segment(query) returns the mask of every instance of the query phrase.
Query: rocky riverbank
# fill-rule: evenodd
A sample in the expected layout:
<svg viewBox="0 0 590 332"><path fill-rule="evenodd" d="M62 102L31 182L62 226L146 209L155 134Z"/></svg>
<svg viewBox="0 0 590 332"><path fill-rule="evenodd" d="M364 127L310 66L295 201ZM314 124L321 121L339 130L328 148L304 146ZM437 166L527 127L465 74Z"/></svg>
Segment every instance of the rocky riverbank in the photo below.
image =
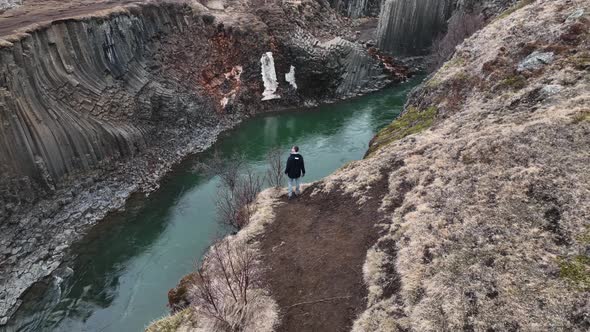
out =
<svg viewBox="0 0 590 332"><path fill-rule="evenodd" d="M14 24L14 30L4 30L1 42L0 119L4 125L0 128L0 151L5 157L0 164L0 207L0 265L2 288L0 292L0 322L4 323L19 305L18 298L31 284L55 270L74 241L109 212L122 207L129 195L135 192L148 193L157 188L158 180L177 162L187 155L207 148L220 132L234 126L244 118L256 113L332 101L372 91L406 78L409 72L403 65L357 42L349 21L341 18L331 9L314 2L261 4L241 2L202 5L197 1L140 2L119 7L100 7L98 12L73 0L70 16L66 4L59 17L45 16L34 1L15 9L24 14L28 9L49 20L33 26L19 25L12 18L11 9L1 14L0 23Z"/></svg>

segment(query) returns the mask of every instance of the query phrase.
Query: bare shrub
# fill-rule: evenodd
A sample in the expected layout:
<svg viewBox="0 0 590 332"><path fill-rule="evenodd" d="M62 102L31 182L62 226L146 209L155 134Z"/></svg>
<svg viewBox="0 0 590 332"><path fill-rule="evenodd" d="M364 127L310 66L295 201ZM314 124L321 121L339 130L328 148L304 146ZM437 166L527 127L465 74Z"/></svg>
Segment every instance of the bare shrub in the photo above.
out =
<svg viewBox="0 0 590 332"><path fill-rule="evenodd" d="M252 204L262 189L264 179L253 171L247 168L243 175L238 175L236 180L230 184L224 182L219 189L216 203L218 215L220 222L230 226L238 231L247 225L253 212L253 208Z"/></svg>
<svg viewBox="0 0 590 332"><path fill-rule="evenodd" d="M263 177L257 174L251 169L246 169L244 173L239 177L235 187L238 194L238 201L243 205L250 205L256 200L256 196L261 192L264 181Z"/></svg>
<svg viewBox="0 0 590 332"><path fill-rule="evenodd" d="M430 66L432 70L439 68L445 62L454 54L456 46L463 42L467 38L484 26L485 21L484 17L479 10L475 10L468 12L461 10L454 13L452 17L449 19L446 33L439 35L439 37L434 40L432 47L431 61Z"/></svg>
<svg viewBox="0 0 590 332"><path fill-rule="evenodd" d="M285 177L284 175L284 171L283 154L281 148L276 147L268 151L266 158L267 160L267 168L266 177L271 187L279 188L283 186Z"/></svg>
<svg viewBox="0 0 590 332"><path fill-rule="evenodd" d="M242 331L254 313L249 304L255 301L259 294L254 289L259 287L259 283L254 249L249 247L246 241L233 241L223 240L214 244L210 249L197 272L197 280L191 291L191 303L195 304L201 314L214 320L214 330L221 331Z"/></svg>
<svg viewBox="0 0 590 332"><path fill-rule="evenodd" d="M193 168L192 170L212 176L219 176L223 185L228 187L233 190L239 178L239 173L245 162L245 157L241 154L235 153L229 158L224 159L216 150L211 158L204 162L198 162Z"/></svg>
<svg viewBox="0 0 590 332"><path fill-rule="evenodd" d="M235 191L225 186L223 186L218 189L216 203L218 221L231 227L235 230L239 230L243 228L244 224L245 224L240 215L240 210L237 202L235 198Z"/></svg>

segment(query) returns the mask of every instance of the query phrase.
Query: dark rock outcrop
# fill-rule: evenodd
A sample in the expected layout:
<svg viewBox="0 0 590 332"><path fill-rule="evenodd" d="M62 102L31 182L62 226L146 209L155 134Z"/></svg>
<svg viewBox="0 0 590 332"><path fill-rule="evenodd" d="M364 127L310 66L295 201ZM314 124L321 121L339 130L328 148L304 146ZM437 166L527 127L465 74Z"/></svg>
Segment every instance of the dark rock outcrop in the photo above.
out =
<svg viewBox="0 0 590 332"><path fill-rule="evenodd" d="M382 0L331 0L330 3L333 8L343 14L353 18L356 18L364 16L378 16L381 8Z"/></svg>

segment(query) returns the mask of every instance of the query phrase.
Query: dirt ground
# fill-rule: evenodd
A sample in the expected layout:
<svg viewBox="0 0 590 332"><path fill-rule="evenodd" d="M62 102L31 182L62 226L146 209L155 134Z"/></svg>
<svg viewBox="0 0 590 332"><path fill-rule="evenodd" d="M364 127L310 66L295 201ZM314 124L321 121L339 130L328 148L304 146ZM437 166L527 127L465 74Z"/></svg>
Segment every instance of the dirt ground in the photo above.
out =
<svg viewBox="0 0 590 332"><path fill-rule="evenodd" d="M349 331L355 318L366 306L366 288L363 282L362 268L366 257L366 252L375 242L378 236L378 231L375 225L382 217L377 211L385 188L375 188L373 198L360 207L353 199L338 192L310 197L313 187L307 189L301 196L277 208L275 222L268 226L263 239L261 239L264 265L268 267L266 278L273 297L278 303L281 317L281 324L276 331Z"/></svg>

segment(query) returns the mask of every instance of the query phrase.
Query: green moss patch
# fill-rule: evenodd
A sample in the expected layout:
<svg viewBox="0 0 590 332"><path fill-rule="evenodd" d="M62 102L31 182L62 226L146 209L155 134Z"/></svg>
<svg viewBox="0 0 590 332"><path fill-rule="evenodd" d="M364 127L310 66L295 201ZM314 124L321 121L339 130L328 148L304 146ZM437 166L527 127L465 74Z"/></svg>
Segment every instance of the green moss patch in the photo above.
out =
<svg viewBox="0 0 590 332"><path fill-rule="evenodd" d="M586 231L579 236L578 236L577 240L581 243L585 245L590 245L590 227L587 227ZM589 115L589 120L587 121L590 121L590 112Z"/></svg>
<svg viewBox="0 0 590 332"><path fill-rule="evenodd" d="M576 55L569 58L568 57L568 62L575 68L579 70L590 70L590 53L581 53Z"/></svg>
<svg viewBox="0 0 590 332"><path fill-rule="evenodd" d="M441 84L441 80L436 76L438 75L435 75L425 83L425 86L428 88L434 88Z"/></svg>
<svg viewBox="0 0 590 332"><path fill-rule="evenodd" d="M456 56L451 59L443 64L443 65L432 78L428 80L425 84L426 87L432 88L436 87L442 83L439 77L444 72L452 68L457 67L461 67L465 66L465 59L459 56ZM459 80L464 80L470 77L464 72L460 72L452 79Z"/></svg>
<svg viewBox="0 0 590 332"><path fill-rule="evenodd" d="M161 319L152 323L146 330L146 332L174 332L178 330L182 325L190 321L191 312L189 308L188 308L181 311L174 315L167 317Z"/></svg>
<svg viewBox="0 0 590 332"><path fill-rule="evenodd" d="M576 124L583 122L590 122L590 110L586 110L575 114L573 118L573 123Z"/></svg>
<svg viewBox="0 0 590 332"><path fill-rule="evenodd" d="M575 287L582 291L586 291L590 290L590 257L583 255L578 255L573 258L574 259L561 261L559 264L560 270L560 276L568 281Z"/></svg>
<svg viewBox="0 0 590 332"><path fill-rule="evenodd" d="M514 90L518 90L522 89L527 86L527 81L525 77L521 75L513 75L515 76L510 76L504 79L499 83L498 87L508 89Z"/></svg>
<svg viewBox="0 0 590 332"><path fill-rule="evenodd" d="M420 110L414 107L409 107L406 112L395 120L388 126L380 131L371 142L367 157L382 147L395 141L400 140L410 135L419 133L431 127L437 115L437 107L430 107L425 110Z"/></svg>

